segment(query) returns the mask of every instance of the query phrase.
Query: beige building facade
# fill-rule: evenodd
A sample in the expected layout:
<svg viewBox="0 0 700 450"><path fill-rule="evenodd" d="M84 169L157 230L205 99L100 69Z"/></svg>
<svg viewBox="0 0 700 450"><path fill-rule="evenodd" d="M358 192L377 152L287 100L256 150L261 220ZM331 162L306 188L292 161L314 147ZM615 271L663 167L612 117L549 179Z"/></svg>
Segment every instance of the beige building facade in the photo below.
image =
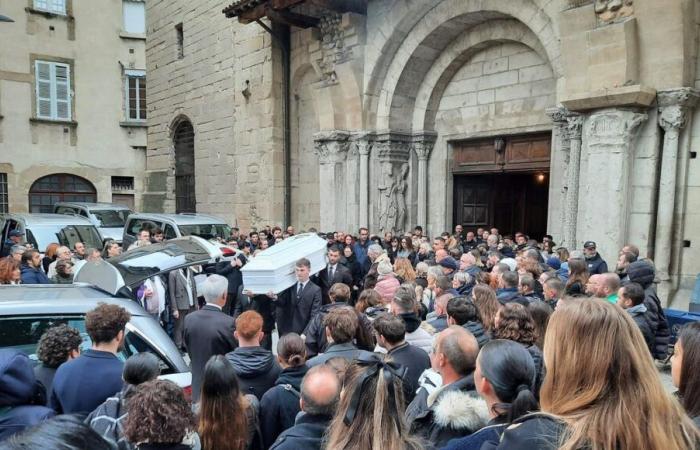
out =
<svg viewBox="0 0 700 450"><path fill-rule="evenodd" d="M0 161L0 212L50 212L55 201L94 201L123 203L140 210L146 155L146 123L147 105L145 95L145 5L144 1L108 0L98 2L75 0L13 0L0 3L0 13L13 19L14 23L0 23Z"/></svg>
<svg viewBox="0 0 700 450"><path fill-rule="evenodd" d="M700 267L700 244L692 233L700 224L700 168L695 150L700 140L700 115L694 114L700 78L697 62L700 6L693 0L316 0L240 0L228 6L204 0L153 0L148 3L147 56L150 104L145 203L153 209L211 212L245 227L288 222L299 228L354 230L367 225L372 232L403 231L421 224L431 236L460 223L468 229L494 225L507 234L522 230L537 238L550 233L558 244L577 249L592 239L612 268L622 245L632 243L656 262L662 298L674 306L685 307Z"/></svg>

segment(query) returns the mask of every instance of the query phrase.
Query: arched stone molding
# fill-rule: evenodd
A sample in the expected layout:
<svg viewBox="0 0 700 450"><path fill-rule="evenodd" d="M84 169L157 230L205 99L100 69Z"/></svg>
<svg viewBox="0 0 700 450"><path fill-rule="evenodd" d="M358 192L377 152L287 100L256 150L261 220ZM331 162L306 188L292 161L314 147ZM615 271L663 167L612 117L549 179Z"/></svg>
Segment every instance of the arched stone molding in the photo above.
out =
<svg viewBox="0 0 700 450"><path fill-rule="evenodd" d="M521 22L511 19L502 19L488 22L475 26L451 44L444 50L433 64L420 85L413 110L412 123L409 127L413 130L434 130L437 111L443 94L454 75L478 52L492 45L508 42L514 42L527 46L536 52L543 60L547 62L547 53L533 32ZM401 122L407 122L410 118L392 111L392 118L390 124L391 129L402 129L410 125Z"/></svg>
<svg viewBox="0 0 700 450"><path fill-rule="evenodd" d="M552 20L531 0L491 0L486 4L479 0L444 0L427 13L413 28L394 55L388 56L391 61L379 91L369 92L376 102L376 116L375 128L379 130L392 129L390 124L392 109L401 108L402 113L412 109L413 95L418 88L417 83L424 79L427 72L449 42L453 41L468 28L493 20L512 18L519 21L532 31L540 43L557 78L561 76L559 44ZM381 58L377 64L384 64ZM370 108L375 108L371 103Z"/></svg>
<svg viewBox="0 0 700 450"><path fill-rule="evenodd" d="M317 93L314 97L315 110L319 126L321 130L329 129L328 130L336 129L335 116L333 102L326 89L315 88ZM315 73L313 66L308 62L299 66L293 71L291 79L291 86L292 96L297 95L305 80L309 77L309 73ZM315 86L316 82L311 85ZM319 78L313 77L317 80Z"/></svg>

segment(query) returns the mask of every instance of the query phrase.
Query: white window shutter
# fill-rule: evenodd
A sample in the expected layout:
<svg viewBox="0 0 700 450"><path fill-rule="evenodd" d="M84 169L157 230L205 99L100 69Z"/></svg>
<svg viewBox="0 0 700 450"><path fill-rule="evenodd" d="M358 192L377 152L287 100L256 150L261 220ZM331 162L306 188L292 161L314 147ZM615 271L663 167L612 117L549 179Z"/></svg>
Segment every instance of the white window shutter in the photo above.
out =
<svg viewBox="0 0 700 450"><path fill-rule="evenodd" d="M70 120L71 118L70 78L70 67L65 64L57 64L55 66L55 78L56 118L60 120Z"/></svg>
<svg viewBox="0 0 700 450"><path fill-rule="evenodd" d="M51 74L51 64L46 62L36 61L35 63L36 85L36 96L37 102L36 113L37 117L52 119L52 97L51 93L52 89Z"/></svg>
<svg viewBox="0 0 700 450"><path fill-rule="evenodd" d="M145 34L146 30L145 17L145 3L141 1L129 1L125 0L123 3L124 31L128 33L139 34Z"/></svg>

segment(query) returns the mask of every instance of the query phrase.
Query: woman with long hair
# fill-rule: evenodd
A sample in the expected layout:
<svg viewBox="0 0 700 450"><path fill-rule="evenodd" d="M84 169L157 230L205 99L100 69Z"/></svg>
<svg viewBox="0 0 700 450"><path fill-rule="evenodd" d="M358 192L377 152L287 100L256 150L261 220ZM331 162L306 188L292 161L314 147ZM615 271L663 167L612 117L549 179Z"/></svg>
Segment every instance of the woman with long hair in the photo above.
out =
<svg viewBox="0 0 700 450"><path fill-rule="evenodd" d="M111 240L106 242L103 249L102 254L103 259L107 259L121 255L121 246L115 241Z"/></svg>
<svg viewBox="0 0 700 450"><path fill-rule="evenodd" d="M282 370L273 388L269 389L262 397L260 404L260 412L261 430L264 448L269 448L283 431L294 426L296 416L300 411L299 399L302 380L309 369L305 364L307 357L306 347L303 339L297 333L290 333L280 337L277 346L277 360Z"/></svg>
<svg viewBox="0 0 700 450"><path fill-rule="evenodd" d="M585 295L585 286L588 281L589 275L586 263L583 259L570 259L568 262L568 268L569 274L565 289L565 294L571 296L576 296Z"/></svg>
<svg viewBox="0 0 700 450"><path fill-rule="evenodd" d="M402 373L398 365L385 362L380 356L372 355L351 365L346 372L338 408L326 434L327 438L325 448L336 450L423 450L423 445L410 435L404 416L405 405L401 381Z"/></svg>
<svg viewBox="0 0 700 450"><path fill-rule="evenodd" d="M400 238L400 247L398 251L396 256L399 258L406 258L413 266L415 263L415 258L416 254L413 247L413 242L411 238L404 236Z"/></svg>
<svg viewBox="0 0 700 450"><path fill-rule="evenodd" d="M358 313L362 313L368 315L368 317L373 318L371 313L375 310L379 310L386 311L382 298L378 292L373 289L364 289L359 296L355 308Z"/></svg>
<svg viewBox="0 0 700 450"><path fill-rule="evenodd" d="M675 344L673 356L671 358L671 364L673 384L678 388L678 394L680 401L686 412L694 421L696 425L700 429L700 379L697 375L697 370L700 365L700 322L695 322L684 326L681 330L678 339Z"/></svg>
<svg viewBox="0 0 700 450"><path fill-rule="evenodd" d="M498 301L494 290L487 285L481 284L474 285L472 292L472 299L478 310L482 325L487 333L492 334L495 327L495 318L501 305Z"/></svg>
<svg viewBox="0 0 700 450"><path fill-rule="evenodd" d="M202 384L198 415L198 430L203 450L241 450L250 449L258 436L256 436L258 403L254 396L242 394L237 376L234 368L224 355L216 355L211 357L205 366Z"/></svg>
<svg viewBox="0 0 700 450"><path fill-rule="evenodd" d="M486 427L466 437L450 441L448 445L444 450L479 450L485 441L497 441L507 426L515 420L527 414L538 410L539 406L534 394L536 370L535 365L529 353L520 344L507 340L493 340L484 345L477 358L474 376L474 381L477 391L487 404L491 418Z"/></svg>
<svg viewBox="0 0 700 450"><path fill-rule="evenodd" d="M495 328L492 334L493 339L506 339L522 344L532 357L535 363L537 376L535 382L535 394L538 395L540 387L542 383L542 376L543 358L541 349L536 344L538 335L535 322L530 312L524 305L514 302L501 306L495 318Z"/></svg>
<svg viewBox="0 0 700 450"><path fill-rule="evenodd" d="M19 261L12 258L7 257L0 259L0 284L20 284L21 280L21 267Z"/></svg>
<svg viewBox="0 0 700 450"><path fill-rule="evenodd" d="M402 283L407 282L414 282L416 278L416 274L411 263L409 259L402 257L397 257L394 263L394 271L401 284Z"/></svg>
<svg viewBox="0 0 700 450"><path fill-rule="evenodd" d="M641 333L631 317L617 306L600 299L587 299L567 303L552 314L545 340L545 364L547 375L541 390L541 409L545 414L535 414L523 417L517 425L506 430L496 449L548 449L575 450L579 449L598 450L636 449L653 450L682 450L695 449L700 443L700 432L686 415L678 401L666 392Z"/></svg>
<svg viewBox="0 0 700 450"><path fill-rule="evenodd" d="M537 336L535 343L541 350L543 347L547 328L550 317L554 310L546 303L542 301L535 301L528 304L527 308L531 315L535 325L535 332Z"/></svg>

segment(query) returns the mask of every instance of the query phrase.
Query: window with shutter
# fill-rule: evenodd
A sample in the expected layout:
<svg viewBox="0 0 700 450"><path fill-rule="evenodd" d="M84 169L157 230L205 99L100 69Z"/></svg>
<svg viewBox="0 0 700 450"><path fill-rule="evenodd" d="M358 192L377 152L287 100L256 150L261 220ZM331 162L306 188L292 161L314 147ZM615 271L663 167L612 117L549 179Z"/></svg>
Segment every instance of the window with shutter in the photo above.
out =
<svg viewBox="0 0 700 450"><path fill-rule="evenodd" d="M139 34L146 34L145 15L145 3L141 1L135 1L123 0L123 7L124 31L128 33Z"/></svg>
<svg viewBox="0 0 700 450"><path fill-rule="evenodd" d="M36 116L40 118L54 120L63 120L68 121L72 119L71 108L70 67L68 64L43 61L35 61L36 89Z"/></svg>
<svg viewBox="0 0 700 450"><path fill-rule="evenodd" d="M34 9L49 12L56 14L65 15L66 13L66 0L34 0L33 5L34 5Z"/></svg>

